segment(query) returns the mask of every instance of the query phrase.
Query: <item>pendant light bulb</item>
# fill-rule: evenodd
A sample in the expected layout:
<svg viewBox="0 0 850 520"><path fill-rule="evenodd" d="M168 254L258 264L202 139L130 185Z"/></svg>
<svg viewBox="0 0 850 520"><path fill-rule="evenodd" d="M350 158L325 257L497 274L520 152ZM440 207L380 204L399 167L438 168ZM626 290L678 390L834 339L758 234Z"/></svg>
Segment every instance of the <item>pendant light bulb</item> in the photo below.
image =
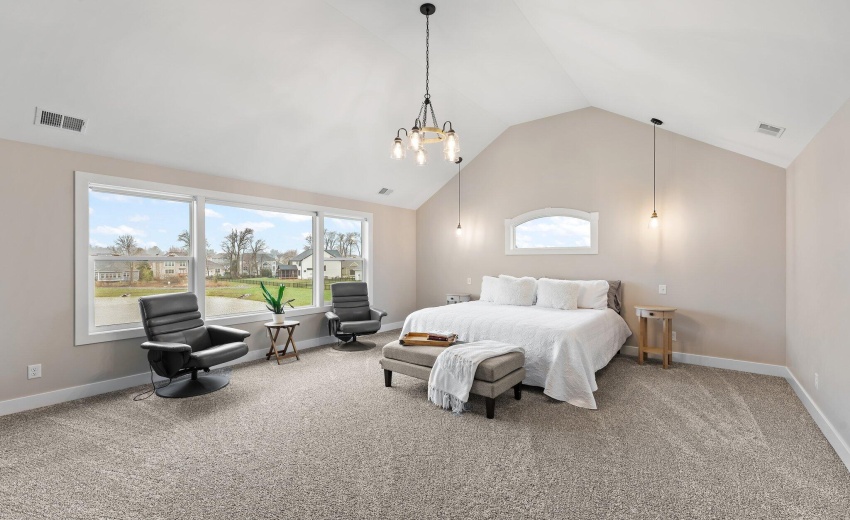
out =
<svg viewBox="0 0 850 520"><path fill-rule="evenodd" d="M419 148L416 152L415 157L417 165L422 166L426 165L427 161L427 151L423 148Z"/></svg>
<svg viewBox="0 0 850 520"><path fill-rule="evenodd" d="M391 150L391 159L401 160L405 158L406 154L405 147L401 138L400 137L396 137L393 142Z"/></svg>
<svg viewBox="0 0 850 520"><path fill-rule="evenodd" d="M654 210L649 220L649 226L648 224L649 229L658 229L659 225L659 219L657 214Z"/></svg>
<svg viewBox="0 0 850 520"><path fill-rule="evenodd" d="M457 236L461 236L463 232L462 229L461 225L459 222L458 225L456 229L456 234Z"/></svg>

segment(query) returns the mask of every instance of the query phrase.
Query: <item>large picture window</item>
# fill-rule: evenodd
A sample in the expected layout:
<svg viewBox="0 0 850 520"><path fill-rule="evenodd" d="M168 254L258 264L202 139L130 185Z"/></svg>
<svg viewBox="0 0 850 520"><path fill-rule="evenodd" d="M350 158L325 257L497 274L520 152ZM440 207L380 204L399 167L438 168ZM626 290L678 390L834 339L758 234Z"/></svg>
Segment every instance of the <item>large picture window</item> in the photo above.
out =
<svg viewBox="0 0 850 520"><path fill-rule="evenodd" d="M266 320L269 314L261 295L260 281L273 288L284 284L286 299L293 299L286 314L293 316L325 312L330 302L330 285L340 281L369 279L369 236L371 214L338 209L77 172L75 194L75 336L77 345L143 336L138 301L141 296L179 292L195 292L204 320L222 324L235 324ZM318 255L314 251L314 243L325 246Z"/></svg>
<svg viewBox="0 0 850 520"><path fill-rule="evenodd" d="M312 236L315 214L296 213L246 207L229 204L207 202L205 210L207 249L207 267L205 299L206 316L213 317L262 312L266 311L260 285L260 281L270 287L285 286L285 300L293 299L291 305L296 308L312 306L314 301L312 278L304 280L298 274L298 266L305 262L294 263L293 259L299 256L306 238ZM311 267L310 258L305 261Z"/></svg>
<svg viewBox="0 0 850 520"><path fill-rule="evenodd" d="M505 221L506 255L558 254L598 254L598 213L589 213L578 210L562 208L547 208L526 213Z"/></svg>

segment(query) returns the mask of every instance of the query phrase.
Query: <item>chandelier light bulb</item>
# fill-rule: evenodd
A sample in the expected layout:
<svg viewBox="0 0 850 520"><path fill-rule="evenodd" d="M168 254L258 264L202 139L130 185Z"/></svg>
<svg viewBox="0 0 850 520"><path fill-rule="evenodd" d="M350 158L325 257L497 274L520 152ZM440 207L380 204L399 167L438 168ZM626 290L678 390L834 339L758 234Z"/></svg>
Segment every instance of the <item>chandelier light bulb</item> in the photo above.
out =
<svg viewBox="0 0 850 520"><path fill-rule="evenodd" d="M395 137L391 150L391 158L393 159L400 160L404 159L406 155L406 151L402 139L399 137Z"/></svg>
<svg viewBox="0 0 850 520"><path fill-rule="evenodd" d="M427 153L423 146L416 151L415 159L418 166L424 166L427 162Z"/></svg>
<svg viewBox="0 0 850 520"><path fill-rule="evenodd" d="M659 225L659 219L657 214L654 210L649 221L649 226L648 224L649 229L658 229Z"/></svg>
<svg viewBox="0 0 850 520"><path fill-rule="evenodd" d="M448 161L453 162L453 163L457 161L458 155L457 151L451 148L445 147L444 148L444 158Z"/></svg>
<svg viewBox="0 0 850 520"><path fill-rule="evenodd" d="M411 131L409 138L409 148L412 150L418 150L424 147L422 141L423 136L421 131L419 127L414 126Z"/></svg>
<svg viewBox="0 0 850 520"><path fill-rule="evenodd" d="M454 130L450 130L446 133L446 137L444 143L444 149L448 151L449 150L453 150L455 158L460 151L459 141L459 137Z"/></svg>

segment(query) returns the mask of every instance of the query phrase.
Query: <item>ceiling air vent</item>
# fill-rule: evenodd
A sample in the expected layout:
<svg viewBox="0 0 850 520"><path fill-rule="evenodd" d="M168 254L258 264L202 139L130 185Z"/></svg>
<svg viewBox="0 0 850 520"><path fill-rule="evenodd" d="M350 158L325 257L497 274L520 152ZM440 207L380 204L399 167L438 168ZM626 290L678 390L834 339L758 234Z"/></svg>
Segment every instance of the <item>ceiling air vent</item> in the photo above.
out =
<svg viewBox="0 0 850 520"><path fill-rule="evenodd" d="M386 188L382 188L378 193L382 195L387 195L387 196L393 193L394 190Z"/></svg>
<svg viewBox="0 0 850 520"><path fill-rule="evenodd" d="M87 122L81 118L65 115L55 112L44 110L36 107L36 111L34 124L39 125L53 127L80 133L85 133Z"/></svg>
<svg viewBox="0 0 850 520"><path fill-rule="evenodd" d="M775 137L781 137L785 130L785 128L772 125L762 122L760 122L757 132L761 133Z"/></svg>

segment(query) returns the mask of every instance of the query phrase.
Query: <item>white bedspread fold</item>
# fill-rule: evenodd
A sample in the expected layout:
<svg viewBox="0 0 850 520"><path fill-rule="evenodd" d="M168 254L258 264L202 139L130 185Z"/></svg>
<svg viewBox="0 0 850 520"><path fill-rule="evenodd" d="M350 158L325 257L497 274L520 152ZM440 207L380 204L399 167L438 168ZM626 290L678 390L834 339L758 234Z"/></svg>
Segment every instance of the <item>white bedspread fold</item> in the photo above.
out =
<svg viewBox="0 0 850 520"><path fill-rule="evenodd" d="M445 409L451 409L455 414L463 413L474 380L474 376L479 364L484 360L513 352L523 352L522 348L518 346L491 340L485 340L455 345L446 348L436 359L430 374L428 386L428 397L431 402Z"/></svg>
<svg viewBox="0 0 850 520"><path fill-rule="evenodd" d="M411 332L457 333L459 340L470 342L485 340L495 340L523 347L525 354L526 377L523 384L542 387L546 395L582 408L597 409L593 392L597 390L595 372L605 366L622 346L631 333L623 318L612 310L562 310L532 306L526 307L494 304L485 302L470 302L419 310L409 315L405 321L401 335Z"/></svg>

